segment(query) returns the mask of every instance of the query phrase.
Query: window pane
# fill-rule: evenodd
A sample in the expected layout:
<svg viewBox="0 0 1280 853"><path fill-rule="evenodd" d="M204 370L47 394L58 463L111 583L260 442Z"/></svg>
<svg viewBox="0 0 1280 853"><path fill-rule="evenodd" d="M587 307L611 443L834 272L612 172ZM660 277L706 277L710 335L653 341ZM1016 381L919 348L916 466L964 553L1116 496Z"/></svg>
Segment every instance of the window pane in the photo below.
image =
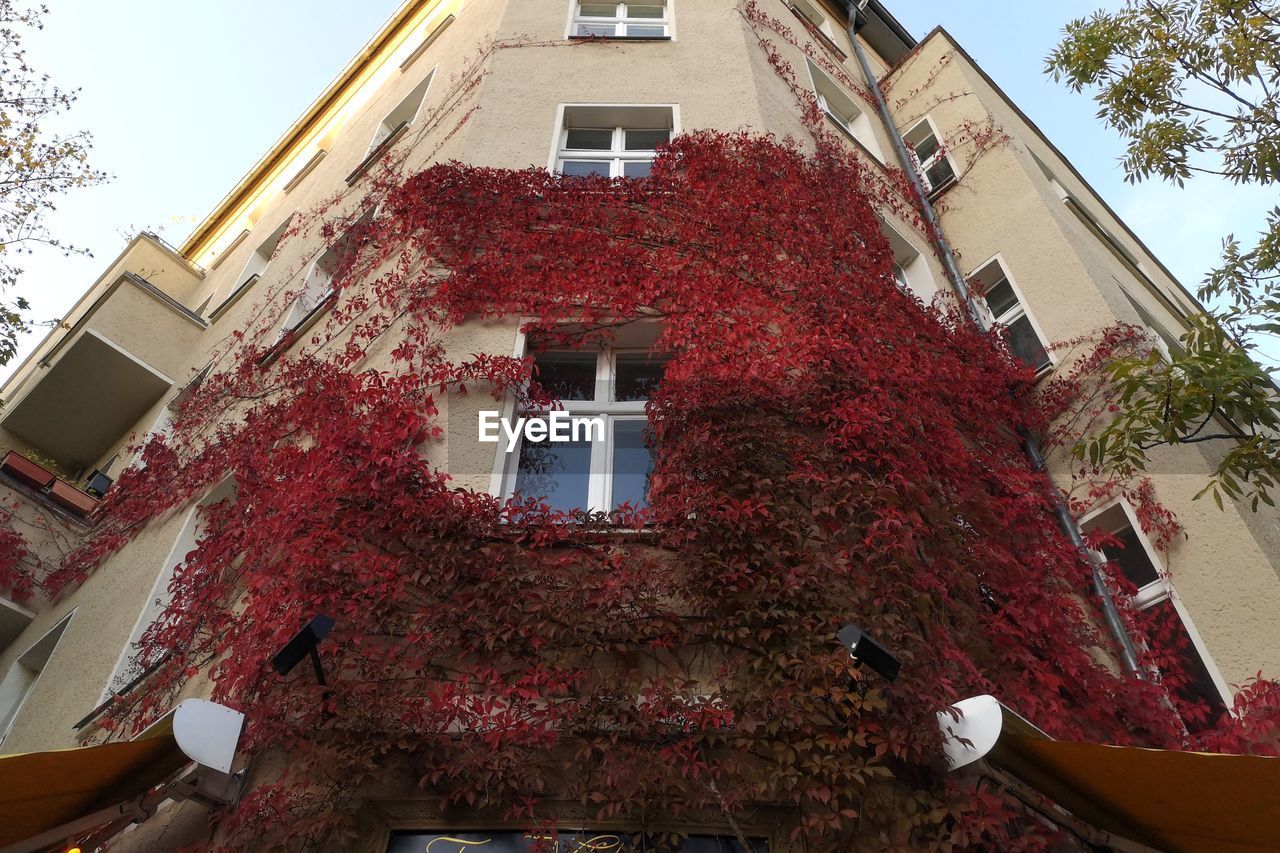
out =
<svg viewBox="0 0 1280 853"><path fill-rule="evenodd" d="M915 152L922 164L931 159L938 151L938 142L935 136L931 134L919 142L915 147Z"/></svg>
<svg viewBox="0 0 1280 853"><path fill-rule="evenodd" d="M644 160L646 161L639 161L625 162L623 165L623 174L625 177L638 178L648 177L651 173L652 161Z"/></svg>
<svg viewBox="0 0 1280 853"><path fill-rule="evenodd" d="M909 290L906 273L903 267L896 263L893 266L893 271L894 277L900 288L904 290Z"/></svg>
<svg viewBox="0 0 1280 853"><path fill-rule="evenodd" d="M955 178L955 173L951 166L949 161L944 158L940 158L937 162L930 167L926 172L926 176L929 182L931 188L937 188L945 184Z"/></svg>
<svg viewBox="0 0 1280 853"><path fill-rule="evenodd" d="M595 400L597 354L590 352L550 352L534 354L535 374L533 379L556 400Z"/></svg>
<svg viewBox="0 0 1280 853"><path fill-rule="evenodd" d="M545 501L551 508L564 511L587 508L591 449L590 442L536 442L521 441L515 493L519 497L536 497Z"/></svg>
<svg viewBox="0 0 1280 853"><path fill-rule="evenodd" d="M615 358L615 378L614 401L646 401L660 381L664 370L665 359L657 358L648 353L618 353Z"/></svg>
<svg viewBox="0 0 1280 853"><path fill-rule="evenodd" d="M614 17L617 13L617 4L610 3L606 4L600 3L582 3L580 6L580 15L588 17Z"/></svg>
<svg viewBox="0 0 1280 853"><path fill-rule="evenodd" d="M994 317L999 318L1011 309L1019 305L1019 301L1007 279L1002 279L987 290L986 301Z"/></svg>
<svg viewBox="0 0 1280 853"><path fill-rule="evenodd" d="M583 36L595 36L612 37L616 35L616 25L611 23L607 24L589 24L580 22L577 26L576 35Z"/></svg>
<svg viewBox="0 0 1280 853"><path fill-rule="evenodd" d="M1008 326L1008 340L1011 351L1017 358L1038 372L1051 364L1051 360L1048 355L1033 327L1028 317L1023 315Z"/></svg>
<svg viewBox="0 0 1280 853"><path fill-rule="evenodd" d="M662 38L666 36L665 26L659 25L646 25L628 24L625 28L627 37L634 38Z"/></svg>
<svg viewBox="0 0 1280 853"><path fill-rule="evenodd" d="M612 146L613 129L597 129L569 128L567 134L566 148L574 150L610 150Z"/></svg>
<svg viewBox="0 0 1280 853"><path fill-rule="evenodd" d="M626 13L628 17L635 18L660 19L664 17L665 11L665 7L660 4L636 4L628 3L626 6Z"/></svg>
<svg viewBox="0 0 1280 853"><path fill-rule="evenodd" d="M652 470L652 455L645 443L645 433L648 423L644 420L614 420L613 425L613 445L612 478L613 489L611 509L616 509L625 502L636 508L647 506L648 481Z"/></svg>
<svg viewBox="0 0 1280 853"><path fill-rule="evenodd" d="M1140 589L1159 578L1159 574L1139 540L1136 531L1131 527L1113 535L1121 543L1117 546L1105 546L1101 549L1108 560L1114 563L1128 580Z"/></svg>
<svg viewBox="0 0 1280 853"><path fill-rule="evenodd" d="M625 150L634 151L654 150L658 145L666 143L670 140L670 129L628 129L624 131L625 137Z"/></svg>
<svg viewBox="0 0 1280 853"><path fill-rule="evenodd" d="M563 176L578 176L601 175L609 178L611 161L574 161L566 160L561 162L560 171Z"/></svg>
<svg viewBox="0 0 1280 853"><path fill-rule="evenodd" d="M1205 706L1194 711L1180 709L1189 730L1196 732L1212 726L1226 709L1205 663L1192 642L1188 632L1171 600L1166 598L1143 612L1152 616L1153 622L1149 641L1164 679L1181 703Z"/></svg>

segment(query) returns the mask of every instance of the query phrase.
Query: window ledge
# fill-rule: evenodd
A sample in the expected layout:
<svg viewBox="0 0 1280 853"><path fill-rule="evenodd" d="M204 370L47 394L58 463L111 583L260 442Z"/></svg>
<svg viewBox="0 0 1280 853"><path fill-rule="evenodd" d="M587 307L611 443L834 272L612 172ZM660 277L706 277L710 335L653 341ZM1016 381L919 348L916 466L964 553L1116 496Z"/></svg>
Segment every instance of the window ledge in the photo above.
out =
<svg viewBox="0 0 1280 853"><path fill-rule="evenodd" d="M638 37L632 36L577 35L570 35L568 40L579 42L591 42L595 41L606 42L669 42L673 40L671 36Z"/></svg>
<svg viewBox="0 0 1280 853"><path fill-rule="evenodd" d="M369 170L394 144L409 126L409 122L403 122L390 132L387 137L376 146L344 180L348 186L353 184Z"/></svg>
<svg viewBox="0 0 1280 853"><path fill-rule="evenodd" d="M255 283L260 280L261 275L255 273L243 282L208 315L211 322L216 322L246 293L250 290Z"/></svg>
<svg viewBox="0 0 1280 853"><path fill-rule="evenodd" d="M858 149L880 165L883 165L879 157L872 152L868 147L840 122L831 116L829 112L823 111L823 115L832 126L843 136L856 145Z"/></svg>
<svg viewBox="0 0 1280 853"><path fill-rule="evenodd" d="M959 178L954 175L940 185L928 191L927 196L931 203L943 195L948 191L959 183Z"/></svg>
<svg viewBox="0 0 1280 853"><path fill-rule="evenodd" d="M336 304L338 297L338 292L334 291L317 305L295 325L282 333L281 337L257 360L258 367L266 367L275 361L313 327L318 320Z"/></svg>
<svg viewBox="0 0 1280 853"><path fill-rule="evenodd" d="M805 29L825 47L839 57L840 62L846 62L849 56L826 34L819 29L795 7L788 4L788 8L801 22Z"/></svg>

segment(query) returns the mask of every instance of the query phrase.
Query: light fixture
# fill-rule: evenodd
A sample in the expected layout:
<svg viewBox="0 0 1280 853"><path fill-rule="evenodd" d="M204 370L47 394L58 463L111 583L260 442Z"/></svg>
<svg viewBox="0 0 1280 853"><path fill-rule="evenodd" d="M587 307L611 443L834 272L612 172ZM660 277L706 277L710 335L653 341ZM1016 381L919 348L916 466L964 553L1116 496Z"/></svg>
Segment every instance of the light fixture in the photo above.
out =
<svg viewBox="0 0 1280 853"><path fill-rule="evenodd" d="M333 619L320 613L298 632L272 659L272 667L281 675L287 675L304 657L311 656L317 680L322 685L327 685L317 648L318 644L329 634L335 624Z"/></svg>
<svg viewBox="0 0 1280 853"><path fill-rule="evenodd" d="M901 669L901 662L891 653L854 624L850 623L839 630L837 637L857 663L866 665L890 682L895 681Z"/></svg>

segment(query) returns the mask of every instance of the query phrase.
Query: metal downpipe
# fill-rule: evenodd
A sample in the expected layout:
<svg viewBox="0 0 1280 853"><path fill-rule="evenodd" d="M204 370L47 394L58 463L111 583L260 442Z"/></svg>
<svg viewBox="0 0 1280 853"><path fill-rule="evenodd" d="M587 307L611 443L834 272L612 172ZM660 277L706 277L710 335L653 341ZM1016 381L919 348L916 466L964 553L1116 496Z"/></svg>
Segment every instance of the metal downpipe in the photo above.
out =
<svg viewBox="0 0 1280 853"><path fill-rule="evenodd" d="M848 33L866 84L875 100L877 111L893 145L900 165L910 180L919 198L929 237L956 291L963 299L969 319L979 330L985 332L989 330L985 314L978 305L959 266L954 253L944 235L937 213L930 200L906 145L894 122L877 79L856 36L864 18L865 1L849 0L847 5ZM1106 583L1101 562L1096 554L1087 548L1081 531L1071 513L1061 492L1048 476L1043 455L1035 439L1022 430L1024 451L1035 470L1045 475L1058 523L1090 570L1093 589L1100 602L1106 624L1117 644L1126 672L1143 678L1134 643L1125 629L1114 599Z"/></svg>

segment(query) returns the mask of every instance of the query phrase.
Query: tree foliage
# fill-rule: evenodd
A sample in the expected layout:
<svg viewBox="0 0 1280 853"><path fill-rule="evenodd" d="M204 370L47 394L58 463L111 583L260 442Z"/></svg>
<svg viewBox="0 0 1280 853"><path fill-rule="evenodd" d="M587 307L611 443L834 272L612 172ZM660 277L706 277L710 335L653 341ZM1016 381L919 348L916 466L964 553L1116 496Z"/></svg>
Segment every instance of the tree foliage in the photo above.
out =
<svg viewBox="0 0 1280 853"><path fill-rule="evenodd" d="M1122 8L1068 23L1064 39L1048 58L1048 72L1075 90L1094 89L1101 120L1121 134L1128 147L1122 163L1129 181L1158 177L1180 184L1197 175L1217 176L1238 184L1273 185L1280 179L1280 5L1271 0L1130 0ZM1280 471L1280 445L1275 440L1279 423L1270 366L1280 335L1280 207L1267 214L1265 229L1256 245L1246 249L1233 234L1225 239L1223 264L1208 274L1198 292L1211 311L1192 318L1182 346L1165 358L1131 359L1115 363L1112 378L1122 387L1125 405L1117 421L1079 448L1082 454L1127 474L1144 467L1149 450L1164 444L1216 442L1219 462L1208 487L1220 503L1223 496L1269 502Z"/></svg>
<svg viewBox="0 0 1280 853"><path fill-rule="evenodd" d="M29 62L22 40L29 31L42 29L47 6L22 6L10 0L0 0L0 295L12 291L21 273L21 256L40 244L69 254L85 251L49 232L47 219L61 196L71 190L99 183L107 176L88 165L92 142L90 133L50 131L50 125L75 102L76 92L58 88L47 74L37 71ZM17 336L27 328L29 304L25 298L16 296L0 305L0 365L9 361L16 352Z"/></svg>

